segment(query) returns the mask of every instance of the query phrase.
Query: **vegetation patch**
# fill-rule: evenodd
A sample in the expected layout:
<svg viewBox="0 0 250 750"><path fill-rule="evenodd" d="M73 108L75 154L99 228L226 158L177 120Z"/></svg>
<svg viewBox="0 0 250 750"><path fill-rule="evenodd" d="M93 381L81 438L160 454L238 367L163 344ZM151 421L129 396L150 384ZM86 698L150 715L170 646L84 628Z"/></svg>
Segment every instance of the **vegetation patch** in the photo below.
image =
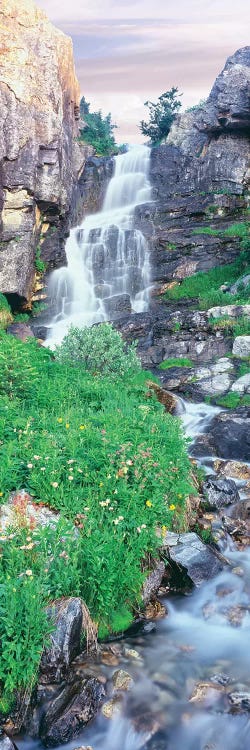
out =
<svg viewBox="0 0 250 750"><path fill-rule="evenodd" d="M249 406L250 404L250 395L245 395L241 396L235 392L231 392L224 396L216 399L216 404L223 407L231 409L237 408L239 406Z"/></svg>
<svg viewBox="0 0 250 750"><path fill-rule="evenodd" d="M193 367L193 363L190 359L186 358L170 358L166 360L165 360L159 365L159 369L163 370L168 369L174 367Z"/></svg>
<svg viewBox="0 0 250 750"><path fill-rule="evenodd" d="M4 330L8 325L10 325L13 320L11 309L5 296L1 293L0 294L0 330Z"/></svg>
<svg viewBox="0 0 250 750"><path fill-rule="evenodd" d="M132 611L141 604L141 587L147 571L145 560L156 555L167 529L185 529L185 501L191 490L190 465L180 422L165 411L154 395L148 398L147 374L138 367L133 348L127 351L129 366L114 373L112 356L117 347L117 333L113 331L114 341L102 371L93 362L90 371L85 357L72 359L69 338L67 358L64 342L62 361L33 340L24 343L4 333L0 337L0 497L2 503L7 502L11 492L15 493L16 514L13 525L0 536L0 597L1 613L0 636L4 655L0 669L0 685L1 709L7 711L11 697L20 689L29 689L35 682L41 654L49 632L44 613L45 605L58 596L80 595L86 603L102 637L108 633L124 630L132 619ZM25 509L26 492L35 506L44 505L60 513L58 524L41 529L34 520L27 521ZM92 328L92 337L99 336L101 326Z"/></svg>
<svg viewBox="0 0 250 750"><path fill-rule="evenodd" d="M250 335L250 319L245 316L241 316L237 318L222 317L216 318L211 318L209 321L210 325L217 330L222 329L234 338L238 336L246 335Z"/></svg>

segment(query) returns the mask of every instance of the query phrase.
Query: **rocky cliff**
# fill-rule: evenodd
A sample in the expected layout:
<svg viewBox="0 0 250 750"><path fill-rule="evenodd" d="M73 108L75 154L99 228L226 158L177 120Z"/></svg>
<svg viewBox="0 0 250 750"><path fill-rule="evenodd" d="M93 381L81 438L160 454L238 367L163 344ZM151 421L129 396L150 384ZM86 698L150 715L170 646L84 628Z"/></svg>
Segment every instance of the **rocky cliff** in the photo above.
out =
<svg viewBox="0 0 250 750"><path fill-rule="evenodd" d="M34 287L36 258L47 262L48 269L65 262L64 250L65 238L69 224L69 214L77 179L81 174L87 157L92 151L91 147L81 147L77 141L79 113L79 88L75 73L71 40L49 22L45 14L30 0L1 0L0 11L1 37L2 43L0 61L0 282L0 290L15 298L29 300Z"/></svg>
<svg viewBox="0 0 250 750"><path fill-rule="evenodd" d="M220 291L220 306L211 300L210 310L196 294L174 300L169 293L171 287L181 288L182 282L200 271L205 272L236 262L243 248L242 235L244 230L246 257L250 250L249 225L249 184L250 180L249 161L250 106L250 46L238 51L228 59L223 71L218 77L205 104L178 116L165 144L151 150L151 180L153 187L153 203L138 207L136 223L148 238L150 245L152 292L151 308L148 313L125 318L117 324L127 340L135 338L139 341L139 350L144 366L156 368L170 358L189 358L191 366L157 371L166 387L197 398L225 395L229 392L238 376L237 362L224 357L233 350L232 328L237 317L248 317L250 306L228 304L229 285L221 283L226 297ZM211 321L220 317L230 319L233 325L216 325Z"/></svg>

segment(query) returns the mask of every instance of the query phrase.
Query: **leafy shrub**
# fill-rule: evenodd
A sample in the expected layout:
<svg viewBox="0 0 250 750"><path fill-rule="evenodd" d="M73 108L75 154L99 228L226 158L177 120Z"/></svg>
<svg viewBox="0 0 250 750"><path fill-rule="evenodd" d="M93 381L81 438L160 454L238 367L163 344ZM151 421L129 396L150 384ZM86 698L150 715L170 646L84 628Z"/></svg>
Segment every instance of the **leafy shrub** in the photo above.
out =
<svg viewBox="0 0 250 750"><path fill-rule="evenodd" d="M152 144L156 144L159 143L168 136L171 127L181 106L181 101L177 99L177 95L182 96L178 92L178 88L173 86L170 90L160 95L156 103L149 101L145 102L145 106L149 108L149 122L141 121L140 125L140 129L143 135L149 137Z"/></svg>
<svg viewBox="0 0 250 750"><path fill-rule="evenodd" d="M41 274L45 272L46 268L46 264L41 258L41 250L40 246L37 246L35 256L35 268L37 271L37 272Z"/></svg>
<svg viewBox="0 0 250 750"><path fill-rule="evenodd" d="M110 112L107 116L103 116L101 111L90 113L90 104L86 102L85 98L82 97L80 105L80 112L84 122L85 126L80 132L80 137L83 142L91 144L99 156L107 156L115 154L119 152L119 148L117 147L113 133L113 131L117 126L112 123ZM124 146L120 147L124 150Z"/></svg>
<svg viewBox="0 0 250 750"><path fill-rule="evenodd" d="M242 396L235 392L231 392L224 396L216 399L216 403L220 406L227 408L231 408L233 409L238 407L239 406L249 406L250 404L250 396L246 395Z"/></svg>
<svg viewBox="0 0 250 750"><path fill-rule="evenodd" d="M140 368L140 363L136 353L136 344L129 345L125 345L121 336L118 332L114 330L111 324L106 323L100 325L82 329L71 327L69 331L64 338L62 344L56 348L55 356L61 362L81 363L87 371L104 375L110 374L120 377L138 372Z"/></svg>

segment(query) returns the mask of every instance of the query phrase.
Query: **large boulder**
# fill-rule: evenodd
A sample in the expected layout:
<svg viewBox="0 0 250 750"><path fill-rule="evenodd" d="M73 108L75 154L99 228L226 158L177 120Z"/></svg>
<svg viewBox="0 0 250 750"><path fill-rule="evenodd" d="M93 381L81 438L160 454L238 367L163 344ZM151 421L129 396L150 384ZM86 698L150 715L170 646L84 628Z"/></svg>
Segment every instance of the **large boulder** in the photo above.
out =
<svg viewBox="0 0 250 750"><path fill-rule="evenodd" d="M207 510L218 510L228 505L239 502L240 498L236 484L232 479L228 479L224 477L217 477L211 476L206 479L203 484L203 495L202 506Z"/></svg>
<svg viewBox="0 0 250 750"><path fill-rule="evenodd" d="M167 554L170 565L173 569L174 574L182 571L187 575L193 585L200 586L203 582L212 578L221 571L222 567L221 563L212 549L205 545L196 533L193 532L180 534L176 534L172 532L167 532L162 545Z"/></svg>
<svg viewBox="0 0 250 750"><path fill-rule="evenodd" d="M47 610L47 614L55 628L51 634L50 639L50 643L45 650L42 656L40 668L43 678L47 682L60 682L67 672L70 664L76 655L80 653L80 642L83 618L82 605L81 599L77 598L66 598L52 604Z"/></svg>
<svg viewBox="0 0 250 750"><path fill-rule="evenodd" d="M40 736L44 744L49 747L60 745L73 739L80 731L96 714L105 695L105 691L103 685L94 677L90 677L83 680L79 680L75 679L71 685L67 685L54 700L50 704L42 719L40 727Z"/></svg>

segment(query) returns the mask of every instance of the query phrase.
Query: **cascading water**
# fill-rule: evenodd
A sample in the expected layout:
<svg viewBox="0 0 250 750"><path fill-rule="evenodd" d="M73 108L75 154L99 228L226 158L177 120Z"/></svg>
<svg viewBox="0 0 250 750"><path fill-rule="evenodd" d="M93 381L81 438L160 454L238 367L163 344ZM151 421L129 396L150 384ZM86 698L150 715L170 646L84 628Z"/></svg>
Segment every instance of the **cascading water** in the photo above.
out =
<svg viewBox="0 0 250 750"><path fill-rule="evenodd" d="M52 272L49 284L49 294L56 311L49 333L49 343L52 345L60 342L71 324L79 327L88 326L98 322L118 317L125 312L141 312L147 308L148 302L149 272L149 263L147 243L141 231L133 228L134 208L141 203L148 202L151 196L151 190L148 178L150 151L145 145L133 148L126 153L115 158L115 173L108 186L102 212L86 217L81 226L72 230L66 246L67 266Z"/></svg>

